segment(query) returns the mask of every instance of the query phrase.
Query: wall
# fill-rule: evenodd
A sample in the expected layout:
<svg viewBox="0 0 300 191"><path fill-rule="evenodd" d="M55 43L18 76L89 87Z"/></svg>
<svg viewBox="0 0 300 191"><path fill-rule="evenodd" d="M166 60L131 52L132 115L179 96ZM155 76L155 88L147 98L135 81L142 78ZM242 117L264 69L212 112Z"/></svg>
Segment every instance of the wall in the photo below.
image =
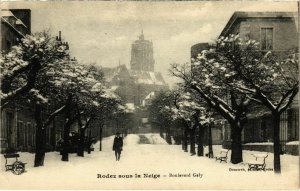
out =
<svg viewBox="0 0 300 191"><path fill-rule="evenodd" d="M35 146L35 123L32 111L28 108L22 107L13 107L9 108L6 108L2 110L1 117L1 152L2 152L9 148L13 148L17 150L24 151L32 151ZM12 118L11 122L8 121L10 121L8 116L9 114Z"/></svg>
<svg viewBox="0 0 300 191"><path fill-rule="evenodd" d="M268 140L271 141L273 140L273 128L272 121L271 117L265 117L263 118L258 118L248 119L248 121L244 126L244 131L243 129L244 134L244 138L243 142L245 143L254 142L268 142Z"/></svg>
<svg viewBox="0 0 300 191"><path fill-rule="evenodd" d="M241 21L242 22L235 27L240 30L239 31L240 37L245 39L249 38L256 41L260 42L261 35L260 33L261 27L273 27L273 50L280 51L292 49L298 47L298 35L295 23L295 21L291 19L253 19L255 18L249 19L248 17L248 19Z"/></svg>

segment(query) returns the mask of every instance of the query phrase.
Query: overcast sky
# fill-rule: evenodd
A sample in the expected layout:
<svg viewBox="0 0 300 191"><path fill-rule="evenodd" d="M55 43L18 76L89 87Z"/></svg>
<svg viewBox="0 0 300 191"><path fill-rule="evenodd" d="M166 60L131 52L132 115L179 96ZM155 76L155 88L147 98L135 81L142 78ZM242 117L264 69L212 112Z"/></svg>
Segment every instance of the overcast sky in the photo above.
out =
<svg viewBox="0 0 300 191"><path fill-rule="evenodd" d="M8 8L30 8L32 11L32 32L41 31L45 29L49 29L53 35L57 35L58 31L62 31L62 35L63 39L69 42L72 56L75 56L80 62L87 63L96 63L105 67L110 67L117 66L119 61L129 67L131 46L132 42L137 39L143 28L145 39L152 40L154 48L155 70L162 72L166 81L172 83L172 79L168 74L168 70L170 63L174 62L181 63L188 62L190 57L190 47L194 44L201 42L211 42L216 39L228 21L232 14L236 11L297 11L298 7L296 2L257 2L253 1L243 2L232 1L198 2L107 2L85 2L11 2L1 6Z"/></svg>

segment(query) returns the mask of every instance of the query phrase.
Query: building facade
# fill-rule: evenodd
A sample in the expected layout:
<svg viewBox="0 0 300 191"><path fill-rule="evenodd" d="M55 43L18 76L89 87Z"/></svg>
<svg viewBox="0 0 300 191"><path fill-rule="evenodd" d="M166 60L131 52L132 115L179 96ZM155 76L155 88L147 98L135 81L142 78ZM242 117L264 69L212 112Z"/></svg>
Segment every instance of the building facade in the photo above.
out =
<svg viewBox="0 0 300 191"><path fill-rule="evenodd" d="M0 135L0 152L5 152L9 150L25 151L34 152L35 148L36 125L34 115L34 105L27 103L20 103L16 101L5 106L1 106ZM20 40L31 33L31 10L27 9L11 9L9 10L1 10L1 51L5 53L9 52L13 46L18 44ZM64 120L59 115L49 126L46 131L46 140L47 150L53 150L57 141L61 138L63 123ZM60 32L56 39L61 41L61 34ZM43 115L47 115L47 113L43 113Z"/></svg>
<svg viewBox="0 0 300 191"><path fill-rule="evenodd" d="M32 147L35 143L33 138L34 134L34 128L35 124L32 113L28 107L15 107L15 105L10 105L9 107L1 108L1 119L0 146L0 150L2 151L7 148L11 148L22 147L22 149L26 147ZM31 33L31 10L27 9L9 9L5 10L1 10L1 37L0 41L1 47L1 52L7 53L11 50L12 46L17 45L20 39L21 39L26 35Z"/></svg>
<svg viewBox="0 0 300 191"><path fill-rule="evenodd" d="M220 36L227 36L230 34L239 35L239 37L245 40L254 40L260 43L260 50L265 51L271 50L274 51L285 51L298 48L298 18L297 13L287 12L235 12L230 19L221 33Z"/></svg>
<svg viewBox="0 0 300 191"><path fill-rule="evenodd" d="M240 38L244 40L254 40L260 43L260 51L270 51L275 52L277 55L284 56L288 50L298 50L299 37L298 28L298 17L297 13L287 12L235 12L230 19L223 30L220 35L224 37L231 35L229 34L239 35ZM242 133L242 140L244 144L244 149L267 151L272 152L273 150L273 126L270 112L258 107L256 110L248 115L248 123L246 124ZM298 154L297 149L292 147L298 147L298 145L291 144L287 142L294 142L299 140L299 117L298 94L288 110L281 115L280 130L281 149L282 153ZM224 133L224 142L226 146L230 144L230 129L226 126Z"/></svg>

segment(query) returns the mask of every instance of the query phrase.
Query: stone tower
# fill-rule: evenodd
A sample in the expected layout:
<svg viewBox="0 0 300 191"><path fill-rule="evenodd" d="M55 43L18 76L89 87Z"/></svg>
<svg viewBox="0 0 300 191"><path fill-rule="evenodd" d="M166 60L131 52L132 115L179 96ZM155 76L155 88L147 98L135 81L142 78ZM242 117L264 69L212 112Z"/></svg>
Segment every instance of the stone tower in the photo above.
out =
<svg viewBox="0 0 300 191"><path fill-rule="evenodd" d="M131 70L144 71L154 71L154 64L155 62L153 56L153 44L149 40L145 40L144 37L143 31L142 30L140 37L139 35L139 40L137 40L132 44L131 55L131 60L130 62Z"/></svg>

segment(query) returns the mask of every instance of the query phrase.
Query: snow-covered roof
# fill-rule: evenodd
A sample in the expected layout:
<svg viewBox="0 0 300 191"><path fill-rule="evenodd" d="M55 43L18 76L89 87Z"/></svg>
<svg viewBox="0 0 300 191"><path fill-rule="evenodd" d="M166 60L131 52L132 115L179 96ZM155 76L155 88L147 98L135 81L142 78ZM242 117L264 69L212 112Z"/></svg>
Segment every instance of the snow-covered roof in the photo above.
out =
<svg viewBox="0 0 300 191"><path fill-rule="evenodd" d="M291 142L287 142L286 145L299 145L299 141L293 141Z"/></svg>
<svg viewBox="0 0 300 191"><path fill-rule="evenodd" d="M166 85L166 84L160 72L143 71L131 70L129 71L131 75L131 76L135 78L136 83L140 84L157 85Z"/></svg>
<svg viewBox="0 0 300 191"><path fill-rule="evenodd" d="M136 84L158 85L161 86L167 86L160 72L143 71L131 70L127 69L126 65L120 65L114 68L102 68L102 70L105 76L105 79L110 83L116 80L119 81L125 79L133 79Z"/></svg>
<svg viewBox="0 0 300 191"><path fill-rule="evenodd" d="M128 109L135 109L134 103L127 103L125 104Z"/></svg>
<svg viewBox="0 0 300 191"><path fill-rule="evenodd" d="M112 68L110 68L104 67L100 69L102 70L104 75L107 82L111 82L115 79L119 77L121 75L129 75L129 73L127 67L124 65L119 65L119 66Z"/></svg>
<svg viewBox="0 0 300 191"><path fill-rule="evenodd" d="M155 95L155 91L154 93L153 91L149 93L145 98L145 100L153 98Z"/></svg>
<svg viewBox="0 0 300 191"><path fill-rule="evenodd" d="M16 22L17 25L21 25L25 27L26 28L28 27L19 19L17 19Z"/></svg>
<svg viewBox="0 0 300 191"><path fill-rule="evenodd" d="M247 143L243 145L273 145L273 142L256 142L252 143Z"/></svg>
<svg viewBox="0 0 300 191"><path fill-rule="evenodd" d="M130 112L134 112L135 108L135 107L134 103L126 103L125 106L125 112L130 113Z"/></svg>
<svg viewBox="0 0 300 191"><path fill-rule="evenodd" d="M101 96L101 97L106 98L112 99L116 99L119 97L110 89L104 89L104 91L102 95Z"/></svg>
<svg viewBox="0 0 300 191"><path fill-rule="evenodd" d="M120 87L115 85L113 86L112 87L111 85L110 90L114 91L118 89Z"/></svg>

